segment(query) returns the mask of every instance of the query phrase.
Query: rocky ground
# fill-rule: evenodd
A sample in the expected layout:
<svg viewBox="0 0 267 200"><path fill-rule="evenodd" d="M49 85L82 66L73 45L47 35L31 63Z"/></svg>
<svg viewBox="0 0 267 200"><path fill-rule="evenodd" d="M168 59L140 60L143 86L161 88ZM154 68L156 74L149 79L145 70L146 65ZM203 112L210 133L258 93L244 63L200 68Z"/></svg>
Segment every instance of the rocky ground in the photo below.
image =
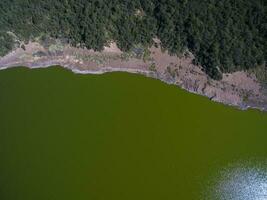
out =
<svg viewBox="0 0 267 200"><path fill-rule="evenodd" d="M210 79L202 70L200 66L192 65L193 55L188 52L180 56L172 56L166 51L164 52L160 47L160 41L155 40L155 45L148 49L137 46L127 53L121 51L112 41L109 46L104 48L103 52L96 52L92 50L72 47L59 41L55 40L49 43L33 42L23 45L0 59L0 69L3 69L18 66L24 66L34 68L45 67L55 65L59 65L69 69L77 73L96 73L98 74L113 71L124 71L144 74L151 77L159 79L167 83L177 85L191 92L206 96L212 100L226 104L237 106L243 109L250 107L257 108L263 110L267 110L267 93L265 87L257 80L256 76L252 73L241 71L230 74L223 74L222 80L218 81Z"/></svg>

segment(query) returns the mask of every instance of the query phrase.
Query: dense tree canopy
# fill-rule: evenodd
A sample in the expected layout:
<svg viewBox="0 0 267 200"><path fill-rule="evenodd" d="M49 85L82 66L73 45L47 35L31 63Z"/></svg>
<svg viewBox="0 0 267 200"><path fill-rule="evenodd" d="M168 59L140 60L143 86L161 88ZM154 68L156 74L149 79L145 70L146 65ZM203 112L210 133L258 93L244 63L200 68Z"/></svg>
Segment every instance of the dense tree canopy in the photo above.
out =
<svg viewBox="0 0 267 200"><path fill-rule="evenodd" d="M209 75L214 78L220 78L221 72L230 72L242 69L248 69L265 63L267 54L267 35L266 4L265 0L142 0L0 0L0 55L7 53L13 46L16 40L25 41L44 35L48 35L52 37L68 39L71 44L99 50L110 40L115 40L121 49L126 51L136 44L148 46L153 43L153 38L157 37L161 40L163 47L174 54L184 52L187 48L196 56L195 62L201 64Z"/></svg>

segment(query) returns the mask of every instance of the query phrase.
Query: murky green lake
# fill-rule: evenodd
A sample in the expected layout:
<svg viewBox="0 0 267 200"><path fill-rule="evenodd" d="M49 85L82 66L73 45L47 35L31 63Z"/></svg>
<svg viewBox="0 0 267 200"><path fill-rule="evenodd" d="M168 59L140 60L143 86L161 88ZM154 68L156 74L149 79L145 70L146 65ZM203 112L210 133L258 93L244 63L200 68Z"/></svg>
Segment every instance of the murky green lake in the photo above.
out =
<svg viewBox="0 0 267 200"><path fill-rule="evenodd" d="M24 68L18 68L0 71L0 200L7 200L198 200L267 200L267 114L255 110L241 111L234 108L212 102L206 98L191 94L180 89L143 76L124 73L112 73L101 75L78 75L57 67L31 70Z"/></svg>

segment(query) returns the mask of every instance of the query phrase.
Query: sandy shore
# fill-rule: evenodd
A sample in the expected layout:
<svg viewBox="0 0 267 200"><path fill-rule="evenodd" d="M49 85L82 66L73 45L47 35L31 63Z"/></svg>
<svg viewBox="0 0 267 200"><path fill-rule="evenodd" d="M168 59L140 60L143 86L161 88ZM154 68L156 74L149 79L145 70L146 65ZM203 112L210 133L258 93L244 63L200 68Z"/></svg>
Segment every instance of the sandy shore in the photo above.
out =
<svg viewBox="0 0 267 200"><path fill-rule="evenodd" d="M23 66L31 68L43 68L51 66L58 65L80 74L102 74L108 72L118 71L143 74L143 75L159 79L169 84L174 84L188 91L205 96L214 101L223 103L228 105L232 105L242 109L255 108L267 111L267 96L262 87L254 75L243 71L230 74L224 74L222 80L218 81L212 80L202 71L201 67L192 64L193 56L189 53L180 57L169 55L168 52L163 52L160 47L160 42L156 41L159 47L152 46L146 53L138 47L131 52L125 53L119 50L115 43L111 43L109 47L105 47L102 52L96 52L92 50L77 48L62 44L58 41L54 42L56 43L45 46L35 42L31 42L27 45L25 50L21 48L14 50L4 57L0 58L0 70L18 66Z"/></svg>

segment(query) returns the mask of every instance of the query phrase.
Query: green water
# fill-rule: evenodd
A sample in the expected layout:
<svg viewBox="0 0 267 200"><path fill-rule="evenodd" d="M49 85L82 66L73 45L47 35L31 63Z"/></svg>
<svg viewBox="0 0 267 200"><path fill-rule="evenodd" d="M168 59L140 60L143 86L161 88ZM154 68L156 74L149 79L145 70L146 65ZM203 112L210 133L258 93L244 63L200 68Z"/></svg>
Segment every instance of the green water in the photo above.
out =
<svg viewBox="0 0 267 200"><path fill-rule="evenodd" d="M52 67L53 68L31 70L24 68L19 68L0 71L0 200L142 200L191 200L206 199L205 195L208 184L220 170L232 164L249 161L265 165L267 157L267 114L254 110L244 111L212 102L206 98L191 94L180 89L143 76L124 73L112 73L101 75L76 75L62 68Z"/></svg>

